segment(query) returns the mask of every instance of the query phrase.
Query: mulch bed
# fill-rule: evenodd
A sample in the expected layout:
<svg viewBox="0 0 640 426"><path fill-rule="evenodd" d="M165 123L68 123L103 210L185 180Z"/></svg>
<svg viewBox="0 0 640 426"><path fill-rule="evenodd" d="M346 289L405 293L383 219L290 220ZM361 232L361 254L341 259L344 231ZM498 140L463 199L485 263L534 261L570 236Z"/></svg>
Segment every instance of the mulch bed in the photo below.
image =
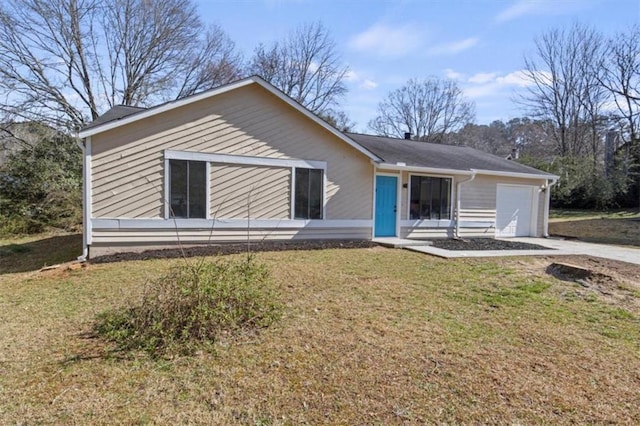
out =
<svg viewBox="0 0 640 426"><path fill-rule="evenodd" d="M247 252L248 248L246 243L232 243L228 244L214 244L190 247L165 249L149 250L137 253L133 252L127 253L119 253L101 256L91 259L91 263L109 263L125 261L157 259L169 259L185 257L191 257L245 253ZM311 241L268 241L257 243L251 243L249 249L251 252L297 250L316 250L338 248L368 248L378 246L374 242L366 240L313 240Z"/></svg>
<svg viewBox="0 0 640 426"><path fill-rule="evenodd" d="M550 248L534 244L511 241L498 240L491 238L475 238L471 239L458 240L450 239L439 239L430 241L432 246L441 249L458 251L459 250L469 250L473 251L480 250L549 250Z"/></svg>

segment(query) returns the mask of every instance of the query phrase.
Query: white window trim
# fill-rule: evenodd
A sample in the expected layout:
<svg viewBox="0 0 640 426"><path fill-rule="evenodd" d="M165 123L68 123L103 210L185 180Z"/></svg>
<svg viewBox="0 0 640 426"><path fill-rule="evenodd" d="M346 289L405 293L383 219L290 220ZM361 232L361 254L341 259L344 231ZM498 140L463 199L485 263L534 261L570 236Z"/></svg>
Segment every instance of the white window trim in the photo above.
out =
<svg viewBox="0 0 640 426"><path fill-rule="evenodd" d="M206 163L207 184L206 187L206 218L211 220L211 214L210 210L211 202L211 167L210 163L214 163L236 165L248 165L272 167L289 168L291 173L289 201L290 203L290 215L289 220L294 220L295 214L295 168L318 169L322 170L323 177L322 198L322 219L315 219L312 221L322 221L326 220L327 214L326 210L327 204L327 161L271 158L225 154L220 154L171 150L164 150L164 219L171 219L169 208L169 160L202 161ZM196 220L194 219L183 219L186 220ZM245 223L247 219L243 219Z"/></svg>
<svg viewBox="0 0 640 426"><path fill-rule="evenodd" d="M185 151L165 150L165 159L187 160L196 161L203 161L215 163L249 165L279 167L296 167L303 168L326 169L326 161L287 159L261 157L225 154L219 154Z"/></svg>
<svg viewBox="0 0 640 426"><path fill-rule="evenodd" d="M453 209L454 185L454 176L448 175L417 173L408 173L407 202L406 212L407 222L418 222L418 227L442 227L443 222L452 223L454 214ZM413 176L422 177L446 178L451 180L449 199L450 205L450 214L448 219L410 219L411 197L411 180Z"/></svg>
<svg viewBox="0 0 640 426"><path fill-rule="evenodd" d="M170 190L170 183L169 160L174 159L174 160L193 161L203 161L201 160L191 160L175 158L168 158L165 154L164 167L164 218L169 219L173 219L170 214L170 202L169 198ZM205 194L205 203L206 219L211 219L210 210L211 203L210 190L210 163L205 161L205 173L206 177ZM193 220L188 218L180 218L182 219Z"/></svg>
<svg viewBox="0 0 640 426"><path fill-rule="evenodd" d="M291 205L290 218L292 220L325 220L326 216L326 189L327 185L326 170L326 165L325 168L298 167L292 167L291 174L291 186L290 207ZM322 192L321 194L322 198L321 202L322 204L321 219L303 219L295 218L295 175L296 169L317 169L322 170Z"/></svg>
<svg viewBox="0 0 640 426"><path fill-rule="evenodd" d="M161 218L153 219L109 218L92 219L92 227L102 230L154 229L167 229L171 230L192 229L206 230L233 229L253 229L269 229L334 228L371 228L373 220L363 219L331 220L277 219L236 219L195 219L175 218L165 219Z"/></svg>

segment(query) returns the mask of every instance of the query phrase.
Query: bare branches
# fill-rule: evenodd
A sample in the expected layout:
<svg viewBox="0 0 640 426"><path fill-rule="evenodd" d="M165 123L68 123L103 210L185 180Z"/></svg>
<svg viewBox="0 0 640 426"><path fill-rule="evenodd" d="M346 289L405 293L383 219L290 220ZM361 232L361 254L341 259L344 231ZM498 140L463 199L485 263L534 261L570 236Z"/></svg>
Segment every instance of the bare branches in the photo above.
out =
<svg viewBox="0 0 640 426"><path fill-rule="evenodd" d="M525 57L525 73L531 83L527 93L519 100L535 118L546 120L552 120L554 124L554 138L557 143L557 153L562 156L577 156L594 149L598 135L592 132L589 137L589 132L598 126L603 106L607 101L607 95L598 82L601 74L601 69L597 66L601 61L603 50L602 36L592 28L580 25L575 25L568 30L553 30L543 34L535 40L536 52L535 57ZM593 141L590 147L585 143L589 140Z"/></svg>
<svg viewBox="0 0 640 426"><path fill-rule="evenodd" d="M416 140L421 140L429 142L441 142L446 133L459 130L466 124L473 121L475 114L475 108L473 103L465 101L461 90L454 81L433 78L424 80L410 79L405 86L389 93L386 99L378 105L378 116L369 122L369 127L379 135L402 137L405 132L410 132Z"/></svg>
<svg viewBox="0 0 640 426"><path fill-rule="evenodd" d="M327 113L329 109L337 105L339 98L345 94L347 90L343 80L348 68L342 65L336 50L335 42L330 37L328 32L321 23L302 25L286 39L269 47L261 45L256 48L253 58L249 67L249 71L262 77L313 112L319 114Z"/></svg>
<svg viewBox="0 0 640 426"><path fill-rule="evenodd" d="M214 26L207 32L199 18L193 0L7 0L0 5L0 110L17 118L42 120L57 127L77 128L94 119L108 108L118 104L138 106L174 99L236 79L240 75L241 59L235 52L235 47L220 28Z"/></svg>

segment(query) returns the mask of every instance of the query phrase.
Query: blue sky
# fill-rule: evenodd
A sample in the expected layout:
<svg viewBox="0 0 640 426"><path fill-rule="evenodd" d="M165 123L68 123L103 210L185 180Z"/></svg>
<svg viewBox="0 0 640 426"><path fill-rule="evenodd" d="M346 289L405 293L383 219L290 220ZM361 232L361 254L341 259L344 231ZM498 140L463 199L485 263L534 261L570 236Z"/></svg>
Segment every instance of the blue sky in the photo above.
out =
<svg viewBox="0 0 640 426"><path fill-rule="evenodd" d="M512 98L527 84L521 73L524 55L533 53L535 36L549 29L570 25L577 22L591 25L608 35L640 22L640 0L333 0L200 0L198 4L203 21L220 25L248 58L258 43L268 44L285 36L299 24L317 21L322 21L335 40L344 63L349 67L348 93L340 105L355 122L357 131L366 131L367 122L375 116L378 103L392 90L402 86L408 79L432 76L455 78L467 97L476 103L476 123L487 124L496 119L506 120L525 114Z"/></svg>

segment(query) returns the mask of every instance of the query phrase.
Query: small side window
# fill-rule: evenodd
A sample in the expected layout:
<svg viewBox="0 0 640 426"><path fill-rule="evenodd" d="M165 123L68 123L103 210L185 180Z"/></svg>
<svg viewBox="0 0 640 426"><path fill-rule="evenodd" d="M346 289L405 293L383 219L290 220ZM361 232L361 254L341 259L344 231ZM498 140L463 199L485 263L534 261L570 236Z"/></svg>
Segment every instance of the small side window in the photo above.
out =
<svg viewBox="0 0 640 426"><path fill-rule="evenodd" d="M319 169L315 169L295 168L294 213L294 219L323 219L323 170Z"/></svg>
<svg viewBox="0 0 640 426"><path fill-rule="evenodd" d="M170 178L169 189L170 211L170 217L181 218L206 218L206 187L207 183L206 168L206 163L201 161L169 160Z"/></svg>

